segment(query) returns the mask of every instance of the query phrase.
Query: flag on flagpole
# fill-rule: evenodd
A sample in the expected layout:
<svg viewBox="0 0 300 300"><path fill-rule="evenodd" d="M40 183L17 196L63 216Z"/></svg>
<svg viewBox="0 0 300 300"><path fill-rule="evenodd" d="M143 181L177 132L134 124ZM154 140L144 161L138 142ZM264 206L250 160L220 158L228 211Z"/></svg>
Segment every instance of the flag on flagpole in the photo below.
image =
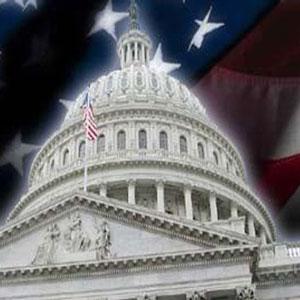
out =
<svg viewBox="0 0 300 300"><path fill-rule="evenodd" d="M89 141L96 141L98 136L98 131L97 126L93 112L92 104L90 100L89 89L88 87L88 90L85 96L85 100L83 104L83 117L85 132L86 141L85 148L84 170L84 192L87 192L88 178L88 166L87 162L88 150Z"/></svg>
<svg viewBox="0 0 300 300"><path fill-rule="evenodd" d="M98 135L98 131L97 126L94 115L91 101L90 100L89 92L87 92L85 98L85 100L83 106L83 117L85 130L86 138L91 141L95 141L97 139Z"/></svg>

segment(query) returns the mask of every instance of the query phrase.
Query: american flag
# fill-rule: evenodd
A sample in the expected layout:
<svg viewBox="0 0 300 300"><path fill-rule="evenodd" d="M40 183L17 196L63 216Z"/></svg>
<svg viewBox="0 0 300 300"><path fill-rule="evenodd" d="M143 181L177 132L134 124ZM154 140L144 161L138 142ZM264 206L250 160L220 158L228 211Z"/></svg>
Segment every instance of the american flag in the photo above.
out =
<svg viewBox="0 0 300 300"><path fill-rule="evenodd" d="M86 138L91 141L93 141L97 140L98 135L98 131L97 126L93 112L92 104L90 100L89 92L87 92L85 98L85 100L83 106L83 117L85 132Z"/></svg>

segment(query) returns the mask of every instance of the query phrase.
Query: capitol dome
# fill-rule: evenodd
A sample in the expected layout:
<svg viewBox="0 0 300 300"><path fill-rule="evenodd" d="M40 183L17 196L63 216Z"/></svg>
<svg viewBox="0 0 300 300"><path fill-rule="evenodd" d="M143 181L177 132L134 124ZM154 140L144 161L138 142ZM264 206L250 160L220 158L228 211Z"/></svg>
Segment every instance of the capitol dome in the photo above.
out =
<svg viewBox="0 0 300 300"><path fill-rule="evenodd" d="M59 201L71 191L83 189L84 155L87 147L88 156L87 160L89 177L88 184L88 192L143 210L147 210L174 220L182 220L196 226L208 227L231 232L231 235L249 241L258 239L262 243L272 242L275 238L274 225L268 212L246 183L242 160L237 150L208 117L201 101L181 82L165 73L156 71L149 66L151 49L151 42L148 36L140 31L133 18L130 31L122 36L118 43L118 51L121 68L97 79L80 95L69 110L61 127L44 145L33 162L29 178L29 189L16 206L9 217L9 221L15 221ZM87 91L91 97L96 121L100 134L97 141L86 147L85 134L82 122L82 105Z"/></svg>

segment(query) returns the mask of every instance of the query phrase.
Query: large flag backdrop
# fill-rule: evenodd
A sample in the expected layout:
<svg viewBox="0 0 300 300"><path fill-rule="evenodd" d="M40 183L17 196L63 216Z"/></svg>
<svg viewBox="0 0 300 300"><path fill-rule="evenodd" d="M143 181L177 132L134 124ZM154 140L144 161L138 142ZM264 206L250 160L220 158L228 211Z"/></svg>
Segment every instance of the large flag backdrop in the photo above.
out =
<svg viewBox="0 0 300 300"><path fill-rule="evenodd" d="M228 53L196 85L194 89L202 93L206 105L224 127L239 143L241 147L256 188L277 212L288 234L292 237L299 237L300 229L300 102L300 41L296 38L300 33L300 28L298 24L298 18L300 11L300 2L295 0L286 0L279 3Z"/></svg>
<svg viewBox="0 0 300 300"><path fill-rule="evenodd" d="M296 0L277 1L273 0L202 0L138 0L141 29L149 34L153 41L154 67L161 67L193 88L216 121L238 144L245 158L249 176L256 188L270 205L294 221L299 219L297 211L297 193L300 179L300 138L297 134L300 112L298 102L299 50L298 33L300 29L297 22L300 9L300 3ZM127 29L129 0L0 0L0 99L2 106L0 122L0 207L3 218L25 188L29 163L37 146L42 144L60 124L66 112L66 102L58 99L72 100L94 79L118 67L116 48L116 39ZM300 228L295 221L291 224L299 236Z"/></svg>

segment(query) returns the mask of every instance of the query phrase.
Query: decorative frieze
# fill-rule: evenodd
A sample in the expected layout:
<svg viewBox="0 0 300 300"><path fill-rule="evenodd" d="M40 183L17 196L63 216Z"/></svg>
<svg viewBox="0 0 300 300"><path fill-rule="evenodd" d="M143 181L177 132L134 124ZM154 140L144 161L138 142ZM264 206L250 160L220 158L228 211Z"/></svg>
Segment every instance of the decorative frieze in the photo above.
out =
<svg viewBox="0 0 300 300"><path fill-rule="evenodd" d="M67 225L65 229L61 228L55 223L48 226L45 236L42 243L38 248L35 256L32 262L33 265L49 265L57 263L68 253L68 258L72 258L74 260L79 260L84 257L79 253L89 253L93 255L86 255L86 257L91 257L99 261L105 260L112 257L111 250L111 233L109 228L109 224L105 221L99 223L99 221L95 220L96 235L92 237L89 236L83 227L81 216L77 211L69 216Z"/></svg>
<svg viewBox="0 0 300 300"><path fill-rule="evenodd" d="M71 215L69 219L69 223L70 223L68 227L65 231L63 235L64 239L64 247L67 252L72 252L70 253L88 251L90 248L91 244L91 240L86 232L83 230L81 217L79 213L74 213L76 214Z"/></svg>
<svg viewBox="0 0 300 300"><path fill-rule="evenodd" d="M108 224L105 220L102 224L98 225L97 226L97 234L95 243L96 255L96 259L99 260L107 259L111 257L111 250L110 252L111 244L111 236L109 226Z"/></svg>
<svg viewBox="0 0 300 300"><path fill-rule="evenodd" d="M57 224L53 224L48 226L44 239L40 246L38 248L35 256L32 262L33 265L43 265L52 264L54 261L54 257L60 241L61 236L61 232Z"/></svg>

